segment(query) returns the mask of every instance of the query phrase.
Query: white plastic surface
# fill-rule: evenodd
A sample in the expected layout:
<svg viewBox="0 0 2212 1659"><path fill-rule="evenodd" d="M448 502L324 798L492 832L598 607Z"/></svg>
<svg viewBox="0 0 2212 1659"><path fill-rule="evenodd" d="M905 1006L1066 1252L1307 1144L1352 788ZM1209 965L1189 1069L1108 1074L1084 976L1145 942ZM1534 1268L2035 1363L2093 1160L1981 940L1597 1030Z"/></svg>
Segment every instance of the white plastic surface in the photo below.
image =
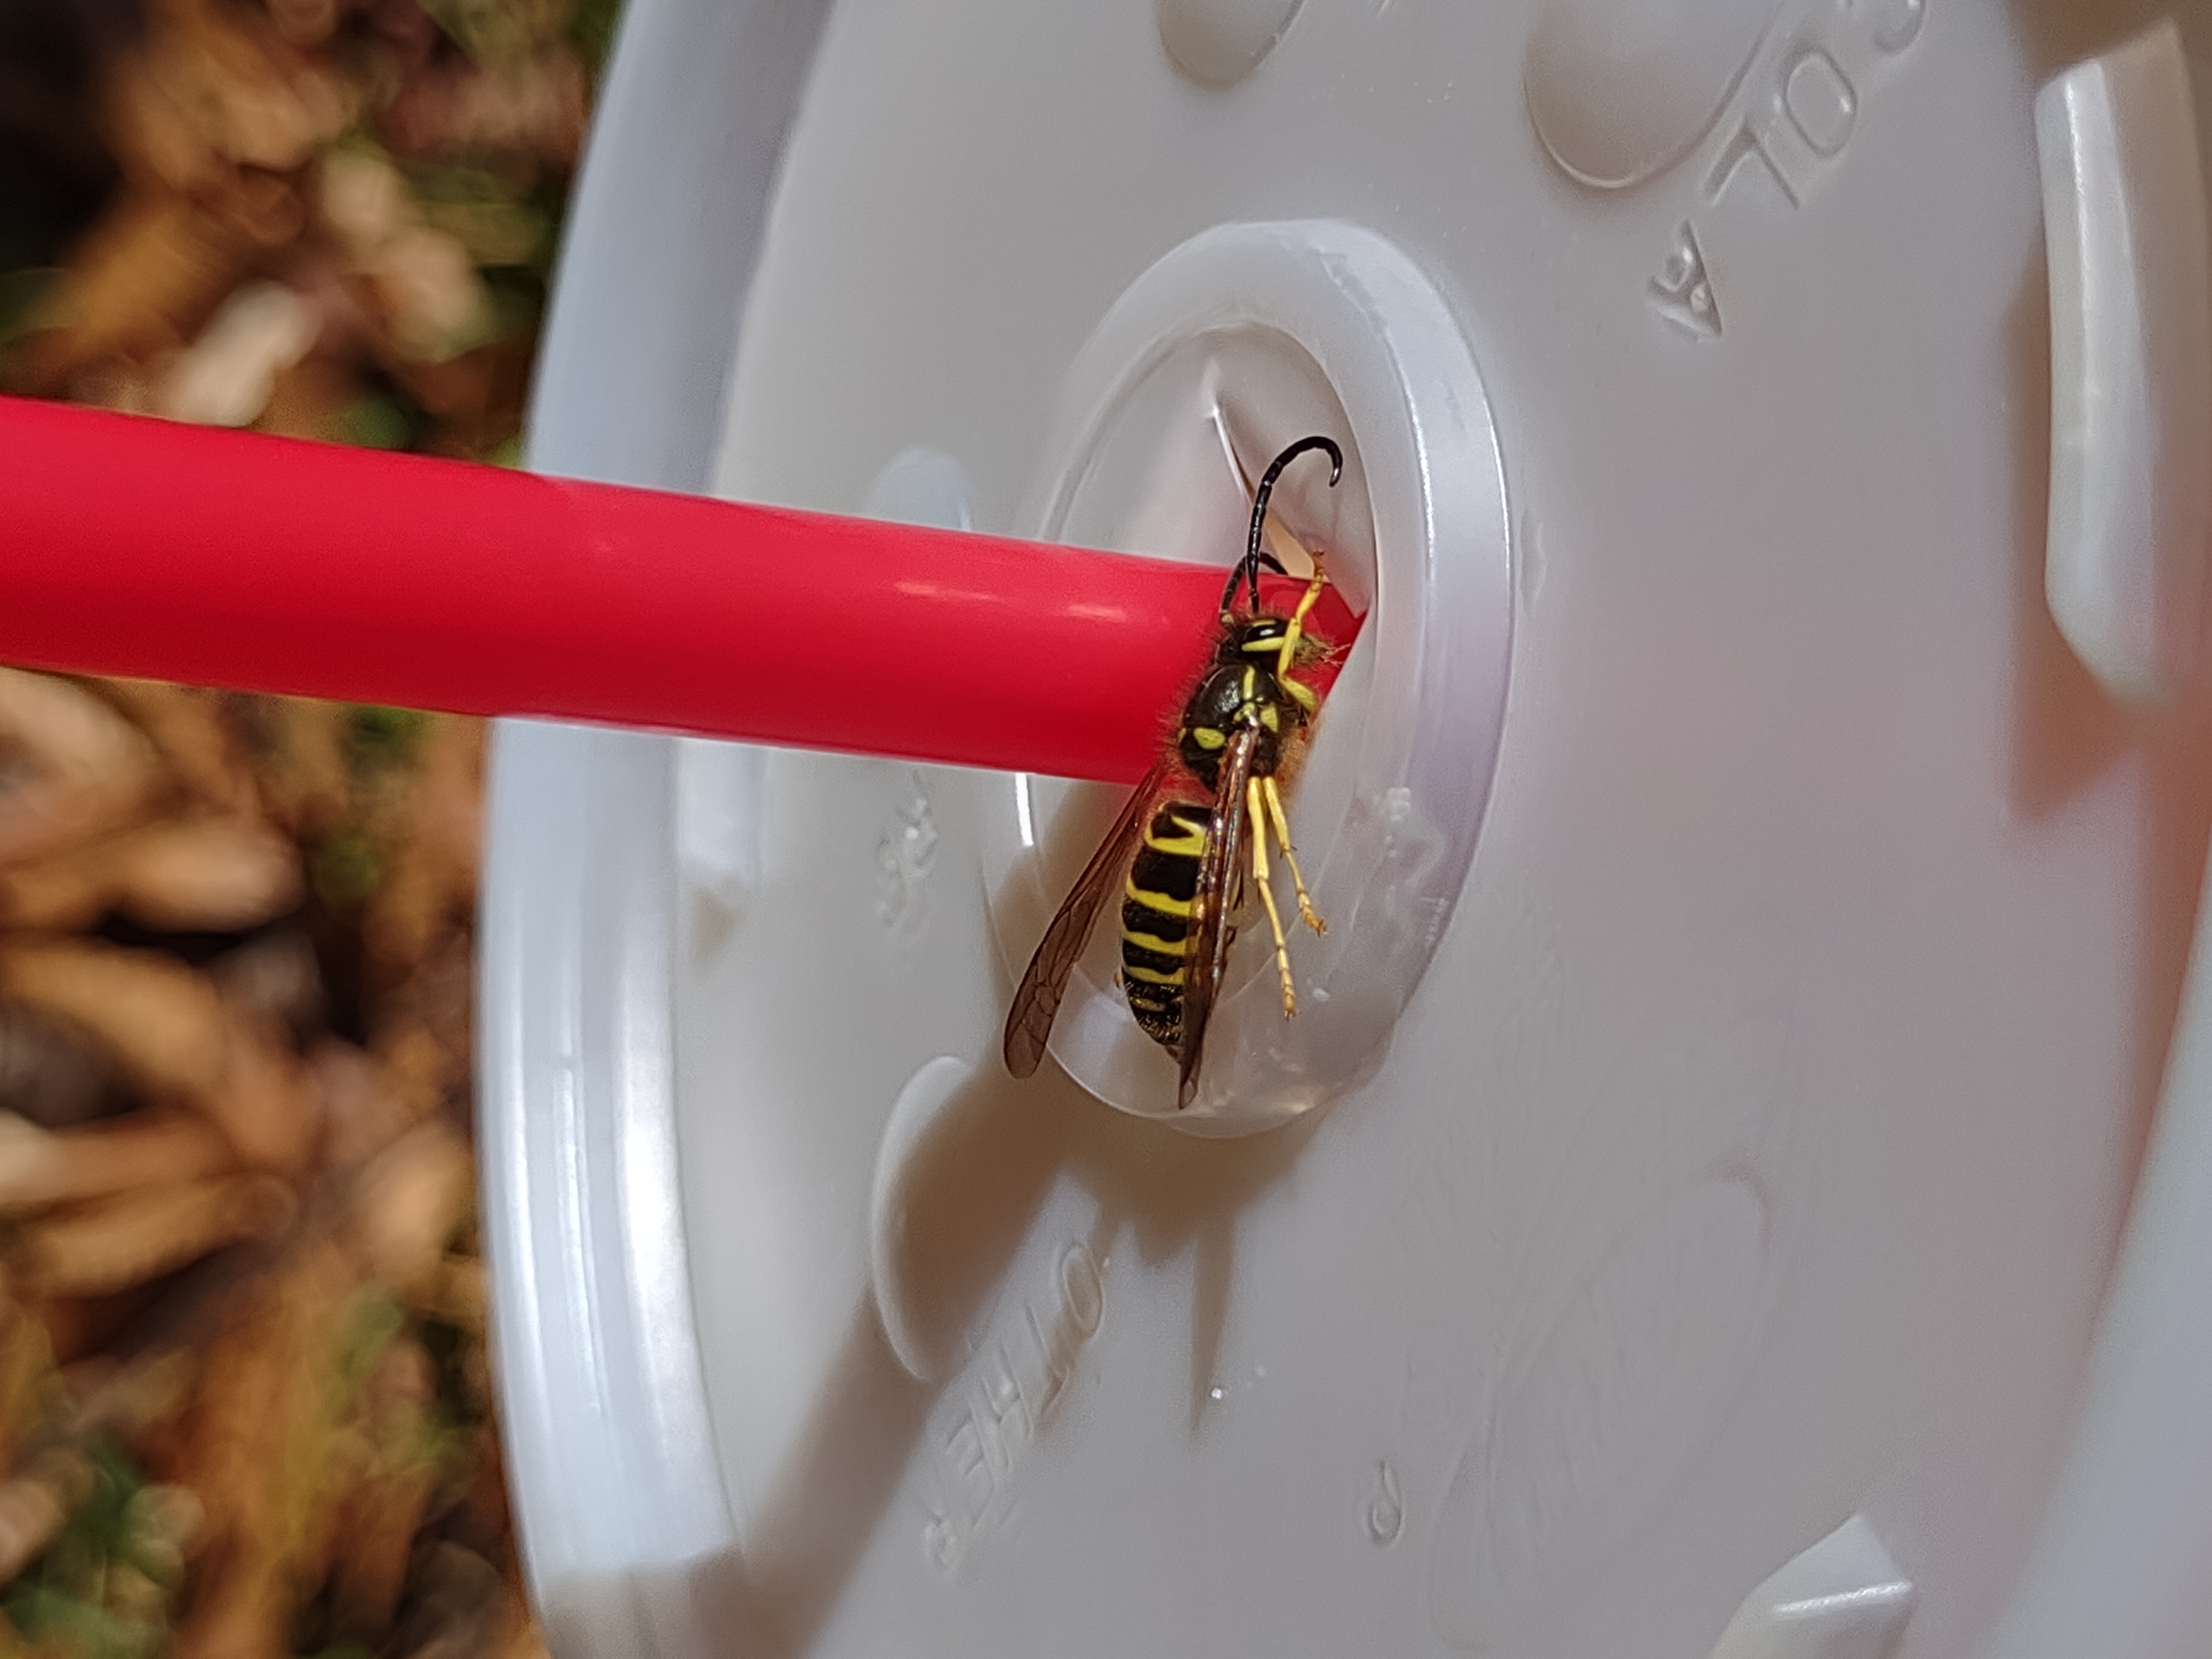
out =
<svg viewBox="0 0 2212 1659"><path fill-rule="evenodd" d="M2184 995L2159 1115L2130 1216L2128 1239L2107 1292L2082 1420L2044 1528L1990 1659L2067 1659L2090 1653L2128 1656L2128 1659L2195 1659L2212 1632L2212 1320L2205 1316L2206 1286L2212 1285L2212 945L2200 931Z"/></svg>
<svg viewBox="0 0 2212 1659"><path fill-rule="evenodd" d="M672 1074L673 940L679 926L673 740L509 722L496 733L487 820L479 981L482 1227L492 1276L503 1439L524 1561L549 1639L562 1659L587 1655L717 1652L732 1631L733 1530L714 1456L676 1175ZM635 2L627 5L574 207L532 409L529 463L541 471L678 489L703 487L741 300L757 258L768 198L822 15L786 3ZM687 813L691 869L720 889L750 867L738 846L702 846L701 812ZM707 792L705 817L732 824L726 777Z"/></svg>
<svg viewBox="0 0 2212 1659"><path fill-rule="evenodd" d="M1155 0L1161 44L1177 67L1201 85L1226 87L1250 73L1274 47L1294 19L1303 0Z"/></svg>
<svg viewBox="0 0 2212 1659"><path fill-rule="evenodd" d="M2192 716L2121 720L2053 629L2042 599L2051 398L2033 91L2143 19L1990 0L1783 0L1705 31L1696 8L1535 4L1309 0L1258 64L1224 88L1176 66L1150 7L847 3L828 16L788 147L725 129L719 159L684 145L798 87L756 9L635 0L562 291L538 439L551 464L632 476L712 447L725 492L853 511L917 447L951 459L976 526L1015 530L1084 343L1148 266L1217 225L1328 219L1380 235L1425 274L1480 364L1515 515L1513 671L1497 778L1456 909L1373 1078L1279 1133L1209 1144L1106 1109L1052 1070L1018 1087L993 1058L1007 984L979 871L1005 781L782 753L761 762L756 884L735 910L696 902L715 854L672 822L677 775L659 740L537 730L501 734L487 923L485 1133L503 1385L526 1547L559 1654L1025 1655L1708 1655L1751 1592L1856 1513L1917 1594L1896 1659L1982 1656L2017 1600L2015 1630L2095 1632L2087 1651L2163 1659L2194 1607L2191 1348L2146 1291L2202 1281L2193 1115L2170 1107L2113 1299L2105 1295L2162 1066L2203 857L2211 763ZM685 390L715 372L663 347L692 318L707 340L746 312L720 428ZM1638 29L1667 79L1638 105L1590 66ZM689 195L648 212L674 148ZM2132 1553L2121 1516L2172 1530ZM721 264L682 251L718 222Z"/></svg>
<svg viewBox="0 0 2212 1659"><path fill-rule="evenodd" d="M1711 1659L1889 1659L1902 1636L1915 1599L1914 1585L1901 1574L1865 1517L1855 1516L1832 1533L1786 1563L1748 1595L1713 1650Z"/></svg>
<svg viewBox="0 0 2212 1659"><path fill-rule="evenodd" d="M682 738L676 750L676 822L679 868L687 885L726 913L738 913L761 878L757 832L766 754L757 747Z"/></svg>
<svg viewBox="0 0 2212 1659"><path fill-rule="evenodd" d="M2188 679L2203 653L2212 515L2212 264L2208 264L2207 208L2188 67L2179 31L2170 19L2055 78L2035 100L2050 270L2053 405L2047 592L2062 633L2111 692L2135 701L2171 696Z"/></svg>
<svg viewBox="0 0 2212 1659"><path fill-rule="evenodd" d="M1607 191L1631 187L1680 160L1718 123L1783 8L1774 0L1709 0L1686 5L1674 0L1549 0L1537 8L1525 55L1525 91L1531 126L1560 169L1583 184Z"/></svg>

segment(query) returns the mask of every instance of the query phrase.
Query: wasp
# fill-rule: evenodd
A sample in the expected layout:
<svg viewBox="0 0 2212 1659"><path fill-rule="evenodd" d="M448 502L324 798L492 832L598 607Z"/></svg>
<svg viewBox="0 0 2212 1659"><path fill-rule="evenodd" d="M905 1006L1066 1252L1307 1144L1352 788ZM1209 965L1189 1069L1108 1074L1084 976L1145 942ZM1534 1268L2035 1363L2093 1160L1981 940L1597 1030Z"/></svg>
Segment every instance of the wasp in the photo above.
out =
<svg viewBox="0 0 2212 1659"><path fill-rule="evenodd" d="M1330 457L1332 488L1341 476L1342 451L1327 436L1306 436L1276 456L1257 485L1246 550L1229 574L1210 663L1184 703L1175 732L1067 895L1027 967L1009 1012L1002 1046L1006 1067L1018 1079L1032 1075L1040 1063L1072 969L1084 950L1101 906L1119 884L1121 898L1121 986L1139 1027L1177 1059L1179 1110L1194 1098L1207 1024L1224 975L1248 876L1259 892L1270 926L1285 1018L1297 1011L1289 948L1271 874L1270 839L1290 872L1299 918L1316 933L1325 931L1297 863L1280 789L1303 755L1320 696L1293 675L1328 658L1333 647L1305 626L1328 581L1318 553L1305 592L1288 616L1266 609L1260 599L1260 571L1287 572L1261 545L1269 497L1283 470L1297 457L1318 449Z"/></svg>

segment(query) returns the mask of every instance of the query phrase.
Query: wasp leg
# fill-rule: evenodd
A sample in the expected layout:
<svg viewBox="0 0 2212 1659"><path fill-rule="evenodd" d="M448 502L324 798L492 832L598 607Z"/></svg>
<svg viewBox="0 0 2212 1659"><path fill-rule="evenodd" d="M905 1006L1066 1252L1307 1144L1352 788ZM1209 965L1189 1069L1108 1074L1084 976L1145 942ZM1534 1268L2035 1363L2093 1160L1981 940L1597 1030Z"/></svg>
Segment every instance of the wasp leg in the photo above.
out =
<svg viewBox="0 0 2212 1659"><path fill-rule="evenodd" d="M1279 678L1286 678L1293 662L1304 623L1326 585L1322 555L1316 551L1310 556L1313 566L1312 577L1288 624L1279 657L1277 673Z"/></svg>
<svg viewBox="0 0 2212 1659"><path fill-rule="evenodd" d="M1271 925L1285 1017L1291 1018L1296 1013L1296 996L1285 936L1271 886L1261 779L1253 778L1247 782L1248 814L1254 828L1252 869Z"/></svg>
<svg viewBox="0 0 2212 1659"><path fill-rule="evenodd" d="M1326 933L1327 925L1315 909L1297 863L1289 832L1286 815L1274 777L1253 780L1260 788L1267 808L1267 820L1279 845L1293 879L1299 911L1304 922L1316 934ZM1264 839L1264 827L1259 837Z"/></svg>

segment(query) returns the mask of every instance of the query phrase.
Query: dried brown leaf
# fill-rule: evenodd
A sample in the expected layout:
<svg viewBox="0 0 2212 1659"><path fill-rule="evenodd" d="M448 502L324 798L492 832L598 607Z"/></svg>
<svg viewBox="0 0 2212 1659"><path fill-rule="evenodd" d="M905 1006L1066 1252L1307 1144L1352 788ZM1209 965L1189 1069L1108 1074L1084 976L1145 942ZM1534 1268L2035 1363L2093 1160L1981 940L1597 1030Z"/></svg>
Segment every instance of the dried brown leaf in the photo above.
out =
<svg viewBox="0 0 2212 1659"><path fill-rule="evenodd" d="M45 855L80 839L112 828L143 810L162 781L153 749L143 736L101 700L64 678L0 667L0 867Z"/></svg>
<svg viewBox="0 0 2212 1659"><path fill-rule="evenodd" d="M372 900L363 921L363 940L370 954L386 972L398 976L419 969L445 934L471 915L479 872L482 781L485 736L483 721L439 715L428 723L418 750L420 757L386 881Z"/></svg>
<svg viewBox="0 0 2212 1659"><path fill-rule="evenodd" d="M114 146L128 175L155 178L173 190L204 191L225 167L242 166L282 172L302 167L319 145L335 137L350 114L349 102L333 76L289 45L267 17L244 8L173 3L157 7L144 45L114 67L112 103Z"/></svg>
<svg viewBox="0 0 2212 1659"><path fill-rule="evenodd" d="M519 1559L512 1556L512 1522L498 1431L488 1420L472 1431L471 1453L465 1462L466 1474L452 1509L441 1517L441 1534L511 1569L520 1577Z"/></svg>
<svg viewBox="0 0 2212 1659"><path fill-rule="evenodd" d="M209 217L261 249L276 249L294 241L307 227L310 218L308 201L296 178L243 165L223 175L206 194L203 205Z"/></svg>
<svg viewBox="0 0 2212 1659"><path fill-rule="evenodd" d="M336 1389L333 1368L360 1280L343 1251L326 1244L307 1247L244 1300L209 1347L203 1389L190 1414L169 1479L193 1489L205 1505L209 1525L198 1594L170 1652L179 1659L284 1659L293 1609L316 1585L307 1582L307 1558L325 1523L324 1511L337 1474L349 1402Z"/></svg>
<svg viewBox="0 0 2212 1659"><path fill-rule="evenodd" d="M124 1443L136 1443L158 1425L170 1423L191 1404L202 1373L199 1352L189 1346L167 1346L155 1349L118 1366L86 1391L69 1427L73 1438L107 1434ZM167 1488L187 1495L194 1521L188 1532L196 1540L204 1515L197 1497L185 1488Z"/></svg>
<svg viewBox="0 0 2212 1659"><path fill-rule="evenodd" d="M404 1624L397 1650L408 1659L473 1659L496 1650L516 1622L517 1600L496 1568L481 1557L453 1543L439 1542L427 1551L410 1588L415 1603Z"/></svg>
<svg viewBox="0 0 2212 1659"><path fill-rule="evenodd" d="M417 1286L410 1307L420 1316L453 1327L479 1337L485 1331L489 1299L488 1279L483 1261L476 1258L449 1254Z"/></svg>
<svg viewBox="0 0 2212 1659"><path fill-rule="evenodd" d="M438 1115L446 1109L455 1091L466 1083L468 1060L465 1047L440 1034L420 1014L410 1012L390 1024L376 1038L375 1052L384 1087L398 1103L410 1121Z"/></svg>
<svg viewBox="0 0 2212 1659"><path fill-rule="evenodd" d="M419 212L403 173L382 157L367 150L345 150L326 156L320 165L318 198L321 218L346 256L359 268L366 268L378 252L403 229L418 222Z"/></svg>
<svg viewBox="0 0 2212 1659"><path fill-rule="evenodd" d="M553 46L513 68L496 72L456 68L420 76L410 81L382 114L382 131L395 150L405 155L478 151L528 159L563 172L573 166L581 144L589 92L581 64L565 46Z"/></svg>
<svg viewBox="0 0 2212 1659"><path fill-rule="evenodd" d="M441 1470L423 1452L427 1422L437 1398L434 1367L420 1343L410 1337L394 1341L379 1362L362 1391L357 1425L369 1453L358 1480L332 1511L343 1546L332 1554L331 1595L334 1626L356 1639L379 1644L389 1628L407 1577L415 1540L438 1489Z"/></svg>
<svg viewBox="0 0 2212 1659"><path fill-rule="evenodd" d="M267 1029L285 1030L301 1038L320 1027L326 1011L320 964L312 940L302 928L294 926L266 932L216 957L206 969L225 1000L251 1021Z"/></svg>
<svg viewBox="0 0 2212 1659"><path fill-rule="evenodd" d="M418 1118L387 1085L382 1071L368 1054L350 1044L332 1039L319 1043L307 1058L310 1072L322 1093L325 1128L320 1162L328 1170L353 1170L385 1149Z"/></svg>
<svg viewBox="0 0 2212 1659"><path fill-rule="evenodd" d="M161 191L127 193L88 234L39 320L45 325L21 343L12 362L17 389L48 397L69 391L80 376L105 363L147 364L195 332L244 272L255 251L252 239L175 194Z"/></svg>
<svg viewBox="0 0 2212 1659"><path fill-rule="evenodd" d="M395 352L404 362L443 362L482 342L490 325L489 295L465 246L451 234L418 224L400 228L368 256L367 273Z"/></svg>
<svg viewBox="0 0 2212 1659"><path fill-rule="evenodd" d="M113 886L109 870L114 838L72 844L44 858L0 868L0 927L44 931L76 932L92 927L109 907Z"/></svg>
<svg viewBox="0 0 2212 1659"><path fill-rule="evenodd" d="M304 878L295 845L255 818L207 818L175 821L134 833L126 839L126 853L115 872L114 907L137 921L156 929L236 932L257 926L295 908L304 894Z"/></svg>
<svg viewBox="0 0 2212 1659"><path fill-rule="evenodd" d="M70 1024L16 1003L0 1001L0 1110L49 1130L116 1116L134 1103L119 1069L102 1048ZM9 877L0 872L0 887L4 887Z"/></svg>
<svg viewBox="0 0 2212 1659"><path fill-rule="evenodd" d="M26 1310L34 1316L46 1331L58 1364L68 1370L107 1349L146 1316L160 1295L158 1284L136 1285L109 1296L82 1297L33 1296L26 1291Z"/></svg>
<svg viewBox="0 0 2212 1659"><path fill-rule="evenodd" d="M226 1139L210 1123L195 1116L143 1111L98 1124L53 1132L38 1127L11 1114L0 1114L0 1215L107 1197L147 1185L191 1180L222 1172L234 1165L235 1156Z"/></svg>
<svg viewBox="0 0 2212 1659"><path fill-rule="evenodd" d="M311 46L321 43L336 29L340 10L336 0L271 0L270 9L272 21L286 40L296 46Z"/></svg>
<svg viewBox="0 0 2212 1659"><path fill-rule="evenodd" d="M294 697L270 697L259 700L265 749L258 769L265 805L271 817L297 836L325 835L343 822L351 810L351 784L347 764L346 712L342 705Z"/></svg>
<svg viewBox="0 0 2212 1659"><path fill-rule="evenodd" d="M166 1547L178 1568L188 1560L200 1541L207 1524L206 1509L197 1493L186 1487L154 1484L143 1486L131 1498L131 1520L141 1549L150 1542ZM166 1567L172 1564L166 1560L157 1564Z"/></svg>
<svg viewBox="0 0 2212 1659"><path fill-rule="evenodd" d="M21 1475L0 1483L0 1582L12 1581L44 1551L77 1504L90 1492L94 1477L90 1465L82 1455L70 1448L55 1448L40 1455Z"/></svg>
<svg viewBox="0 0 2212 1659"><path fill-rule="evenodd" d="M271 1176L234 1176L167 1183L24 1225L15 1242L21 1276L27 1287L47 1295L77 1297L107 1296L164 1274L230 1243L273 1236L297 1214L297 1201L284 1182Z"/></svg>
<svg viewBox="0 0 2212 1659"><path fill-rule="evenodd" d="M387 1148L362 1173L346 1236L370 1273L405 1296L418 1294L439 1272L448 1243L465 1221L474 1196L474 1162L462 1138L441 1121L422 1122Z"/></svg>
<svg viewBox="0 0 2212 1659"><path fill-rule="evenodd" d="M250 760L226 708L226 693L138 678L97 678L82 684L116 706L143 731L167 769L191 797L221 815L240 815L254 811L259 802Z"/></svg>
<svg viewBox="0 0 2212 1659"><path fill-rule="evenodd" d="M0 873L0 925L52 931L82 929L112 910L158 931L240 932L294 909L304 894L304 878L295 845L257 818L195 817L157 821Z"/></svg>
<svg viewBox="0 0 2212 1659"><path fill-rule="evenodd" d="M362 391L351 370L318 351L278 374L257 429L276 435L327 441L343 434L349 412L362 398Z"/></svg>
<svg viewBox="0 0 2212 1659"><path fill-rule="evenodd" d="M148 1097L189 1106L220 1127L244 1162L267 1169L295 1172L303 1168L317 1135L316 1097L298 1063L271 1030L229 1009L208 978L157 954L79 943L19 940L0 944L0 993L72 1022L103 1042Z"/></svg>
<svg viewBox="0 0 2212 1659"><path fill-rule="evenodd" d="M13 1468L24 1439L56 1404L60 1386L52 1347L44 1325L10 1298L0 1298L0 1469Z"/></svg>

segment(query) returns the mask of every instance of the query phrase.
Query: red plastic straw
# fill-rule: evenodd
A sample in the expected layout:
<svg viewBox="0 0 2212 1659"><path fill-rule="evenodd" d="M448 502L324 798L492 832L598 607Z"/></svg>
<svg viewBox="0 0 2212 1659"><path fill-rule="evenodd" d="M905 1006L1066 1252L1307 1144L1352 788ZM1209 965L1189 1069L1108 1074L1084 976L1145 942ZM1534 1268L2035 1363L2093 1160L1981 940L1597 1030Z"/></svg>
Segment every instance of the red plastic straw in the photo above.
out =
<svg viewBox="0 0 2212 1659"><path fill-rule="evenodd" d="M1134 781L1155 756L1167 716L1204 659L1224 572L1144 558L721 501L0 398L0 661L483 714L545 716L1109 781ZM1318 621L1328 637L1348 641L1355 627L1331 589Z"/></svg>

